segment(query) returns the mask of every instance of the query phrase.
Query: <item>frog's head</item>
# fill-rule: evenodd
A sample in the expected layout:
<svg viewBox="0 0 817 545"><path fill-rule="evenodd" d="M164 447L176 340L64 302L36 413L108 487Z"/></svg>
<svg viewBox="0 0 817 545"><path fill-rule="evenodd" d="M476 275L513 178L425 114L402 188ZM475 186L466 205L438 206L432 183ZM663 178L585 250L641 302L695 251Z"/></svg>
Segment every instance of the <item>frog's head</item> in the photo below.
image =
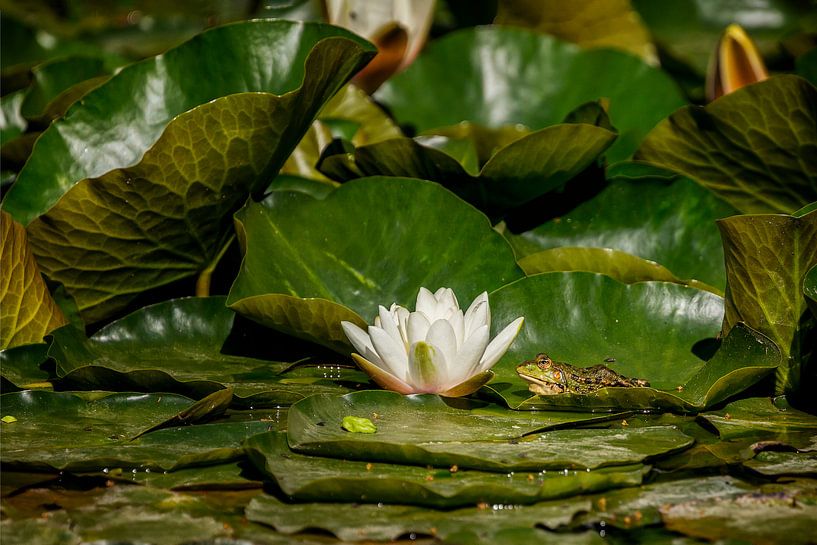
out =
<svg viewBox="0 0 817 545"><path fill-rule="evenodd" d="M516 367L517 374L524 380L529 383L530 390L541 395L551 395L561 393L565 391L567 387L567 378L562 370L545 354L538 354L534 359L526 361Z"/></svg>

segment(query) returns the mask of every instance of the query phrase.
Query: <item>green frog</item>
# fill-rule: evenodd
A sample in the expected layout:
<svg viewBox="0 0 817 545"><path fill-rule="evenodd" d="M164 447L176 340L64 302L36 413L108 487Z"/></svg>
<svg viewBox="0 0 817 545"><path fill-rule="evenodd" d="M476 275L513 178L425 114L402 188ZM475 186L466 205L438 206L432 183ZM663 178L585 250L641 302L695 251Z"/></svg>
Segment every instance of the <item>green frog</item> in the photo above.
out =
<svg viewBox="0 0 817 545"><path fill-rule="evenodd" d="M528 383L529 390L533 393L539 395L551 395L563 393L588 394L605 387L648 387L649 383L645 380L626 377L602 365L596 365L584 368L576 367L564 362L554 362L546 354L538 354L534 359L526 361L516 367L517 374Z"/></svg>

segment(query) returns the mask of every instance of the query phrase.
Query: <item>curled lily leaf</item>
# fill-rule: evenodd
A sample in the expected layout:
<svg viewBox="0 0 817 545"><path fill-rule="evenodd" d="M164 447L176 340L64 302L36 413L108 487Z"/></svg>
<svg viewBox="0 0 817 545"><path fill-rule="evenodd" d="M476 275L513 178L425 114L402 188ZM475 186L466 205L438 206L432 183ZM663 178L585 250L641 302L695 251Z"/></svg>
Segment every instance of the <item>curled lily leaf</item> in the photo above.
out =
<svg viewBox="0 0 817 545"><path fill-rule="evenodd" d="M490 310L487 293L480 294L463 314L453 290L443 287L433 293L422 287L418 294L414 313L395 303L388 309L381 306L372 326L365 331L351 322L341 322L344 332L357 350L353 357L360 367L382 387L405 394L420 393L435 393L451 397L458 397L473 393L494 376L490 369L507 350L521 329L525 318L519 317L506 326L494 339L490 341Z"/></svg>
<svg viewBox="0 0 817 545"><path fill-rule="evenodd" d="M731 24L726 28L717 45L709 64L706 81L706 94L709 102L749 84L762 81L768 78L768 74L762 58L755 44L743 29L738 24Z"/></svg>

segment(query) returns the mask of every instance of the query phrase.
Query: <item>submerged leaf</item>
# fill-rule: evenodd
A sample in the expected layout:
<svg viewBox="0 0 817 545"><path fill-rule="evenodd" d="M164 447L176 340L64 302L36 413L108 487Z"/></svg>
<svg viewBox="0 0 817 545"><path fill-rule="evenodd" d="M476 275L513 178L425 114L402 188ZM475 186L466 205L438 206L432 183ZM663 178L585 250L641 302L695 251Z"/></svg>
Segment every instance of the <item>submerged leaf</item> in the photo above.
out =
<svg viewBox="0 0 817 545"><path fill-rule="evenodd" d="M0 288L0 349L41 342L47 333L67 323L66 318L51 296L40 274L35 258L30 249L25 229L10 216L7 212L0 210L0 268L3 272L4 279Z"/></svg>

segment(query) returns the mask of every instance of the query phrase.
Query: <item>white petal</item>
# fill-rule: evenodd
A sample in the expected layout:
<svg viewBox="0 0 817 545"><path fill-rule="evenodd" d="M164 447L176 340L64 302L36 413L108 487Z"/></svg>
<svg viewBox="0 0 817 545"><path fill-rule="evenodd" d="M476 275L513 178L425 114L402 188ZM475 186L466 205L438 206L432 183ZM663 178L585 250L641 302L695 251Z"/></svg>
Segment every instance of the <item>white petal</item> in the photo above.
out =
<svg viewBox="0 0 817 545"><path fill-rule="evenodd" d="M449 366L451 370L450 377L452 386L464 381L477 372L483 355L489 342L490 336L490 329L486 324L478 328L468 337L463 345L459 350L453 363Z"/></svg>
<svg viewBox="0 0 817 545"><path fill-rule="evenodd" d="M434 393L440 390L441 384L438 378L438 371L445 368L444 356L441 351L436 347L423 341L413 344L409 354L408 374L407 381L417 393Z"/></svg>
<svg viewBox="0 0 817 545"><path fill-rule="evenodd" d="M488 345L482 358L477 373L489 369L502 357L518 334L524 322L524 317L519 317L503 329Z"/></svg>
<svg viewBox="0 0 817 545"><path fill-rule="evenodd" d="M398 327L399 330L404 343L408 347L409 345L408 340L407 325L407 321L410 314L408 310L401 306L397 306L395 312L397 317Z"/></svg>
<svg viewBox="0 0 817 545"><path fill-rule="evenodd" d="M418 293L415 310L424 313L427 317L431 318L434 312L436 305L436 299L430 291L423 287L421 287Z"/></svg>
<svg viewBox="0 0 817 545"><path fill-rule="evenodd" d="M399 342L392 337L381 328L371 326L367 329L373 345L377 353L383 361L382 367L398 378L403 379L406 375L406 371L408 364L408 357L406 350L401 341Z"/></svg>
<svg viewBox="0 0 817 545"><path fill-rule="evenodd" d="M445 309L445 311L453 310L460 308L455 294L452 289L448 288L440 288L435 294L436 299L441 306L441 309Z"/></svg>
<svg viewBox="0 0 817 545"><path fill-rule="evenodd" d="M483 325L490 325L490 310L486 292L482 292L474 301L467 310L464 316L464 324L465 336L468 336L479 327Z"/></svg>
<svg viewBox="0 0 817 545"><path fill-rule="evenodd" d="M407 333L409 346L411 346L417 342L421 341L425 341L430 325L430 323L424 313L420 312L414 312L409 315L407 322Z"/></svg>
<svg viewBox="0 0 817 545"><path fill-rule="evenodd" d="M457 352L456 337L453 329L448 321L440 319L434 322L429 329L427 336L426 341L442 352L444 362L447 364L453 363ZM447 367L438 369L437 380L441 383L447 383L450 371Z"/></svg>
<svg viewBox="0 0 817 545"><path fill-rule="evenodd" d="M404 341L403 338L398 329L396 321L396 316L388 311L385 307L379 305L379 316L381 325L380 326L386 333L394 339L396 343L403 346L403 350L407 353L408 347Z"/></svg>
<svg viewBox="0 0 817 545"><path fill-rule="evenodd" d="M347 337L361 356L378 366L383 366L383 361L376 352L368 334L355 324L347 321L342 321L341 325Z"/></svg>
<svg viewBox="0 0 817 545"><path fill-rule="evenodd" d="M452 314L448 320L451 325L453 330L455 334L457 345L457 350L459 350L463 343L465 339L464 322L464 318L462 310L458 310Z"/></svg>

